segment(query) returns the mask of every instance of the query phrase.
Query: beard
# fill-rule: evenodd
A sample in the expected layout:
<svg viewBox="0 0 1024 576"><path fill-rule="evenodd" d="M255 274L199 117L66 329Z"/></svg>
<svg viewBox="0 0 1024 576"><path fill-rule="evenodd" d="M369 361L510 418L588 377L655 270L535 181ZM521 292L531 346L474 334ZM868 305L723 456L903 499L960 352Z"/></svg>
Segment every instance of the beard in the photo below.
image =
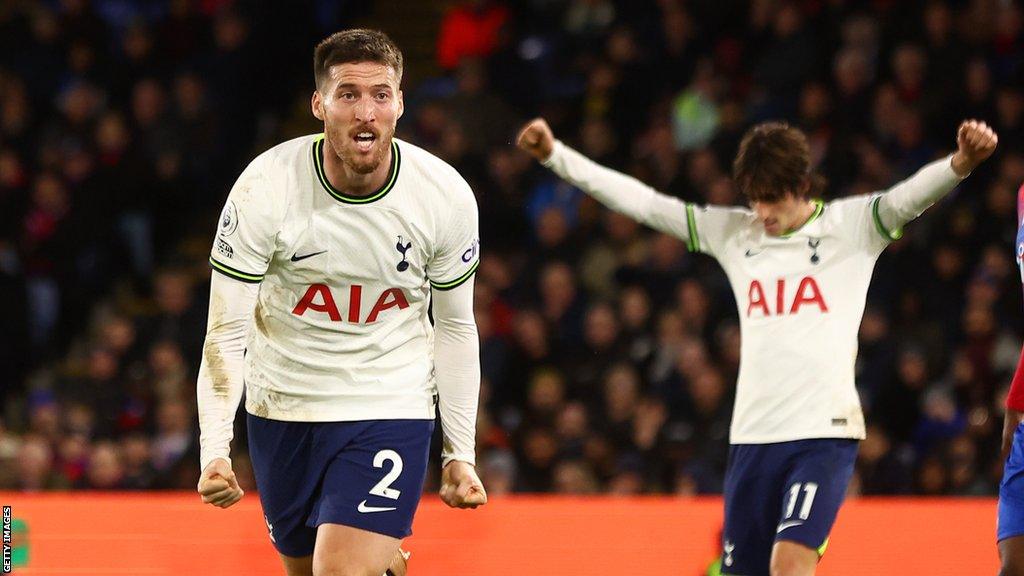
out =
<svg viewBox="0 0 1024 576"><path fill-rule="evenodd" d="M391 146L394 130L362 128L348 131L341 129L330 130L330 145L334 152L348 169L357 174L364 175L370 174L377 170L386 157ZM370 154L361 153L353 139L353 135L361 131L371 131L377 136L373 143L373 148Z"/></svg>

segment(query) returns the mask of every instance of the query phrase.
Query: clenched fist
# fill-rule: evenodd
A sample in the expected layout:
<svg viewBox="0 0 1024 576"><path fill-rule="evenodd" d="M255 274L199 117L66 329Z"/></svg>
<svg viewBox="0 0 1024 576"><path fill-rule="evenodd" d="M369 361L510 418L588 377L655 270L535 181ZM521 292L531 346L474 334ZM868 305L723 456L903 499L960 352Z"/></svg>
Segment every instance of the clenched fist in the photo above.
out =
<svg viewBox="0 0 1024 576"><path fill-rule="evenodd" d="M456 508L475 508L487 503L487 494L473 466L469 463L452 460L442 470L440 497L448 506Z"/></svg>
<svg viewBox="0 0 1024 576"><path fill-rule="evenodd" d="M957 137L958 150L952 157L952 167L959 177L965 177L979 165L993 154L998 142L998 135L984 122L972 119L962 122L958 128Z"/></svg>
<svg viewBox="0 0 1024 576"><path fill-rule="evenodd" d="M198 483L197 490L202 497L202 502L223 508L227 508L239 501L245 493L239 486L230 464L222 458L217 458L208 464L202 473Z"/></svg>
<svg viewBox="0 0 1024 576"><path fill-rule="evenodd" d="M543 161L550 157L553 150L555 140L552 132L549 126L545 120L541 118L537 118L527 123L520 131L517 137L517 146L528 153L539 161Z"/></svg>

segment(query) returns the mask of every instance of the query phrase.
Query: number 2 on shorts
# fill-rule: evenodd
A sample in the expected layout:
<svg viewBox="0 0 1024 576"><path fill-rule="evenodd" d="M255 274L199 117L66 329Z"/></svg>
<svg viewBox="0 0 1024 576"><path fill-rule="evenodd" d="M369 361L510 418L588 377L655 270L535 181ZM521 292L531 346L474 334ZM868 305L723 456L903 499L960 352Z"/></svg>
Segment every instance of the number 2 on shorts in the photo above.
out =
<svg viewBox="0 0 1024 576"><path fill-rule="evenodd" d="M809 516L818 487L817 483L809 482L804 484L798 483L794 483L789 490L789 499L786 511L785 518L787 519L792 517L795 510L798 497L802 486L804 493L803 503L800 509L799 516L800 520L807 520Z"/></svg>
<svg viewBox="0 0 1024 576"><path fill-rule="evenodd" d="M389 487L400 476L403 469L403 462L401 456L394 450L386 449L380 451L375 455L373 463L375 468L383 468L386 460L392 462L392 467L378 483L369 490L369 494L395 500L398 499L401 493L400 490Z"/></svg>

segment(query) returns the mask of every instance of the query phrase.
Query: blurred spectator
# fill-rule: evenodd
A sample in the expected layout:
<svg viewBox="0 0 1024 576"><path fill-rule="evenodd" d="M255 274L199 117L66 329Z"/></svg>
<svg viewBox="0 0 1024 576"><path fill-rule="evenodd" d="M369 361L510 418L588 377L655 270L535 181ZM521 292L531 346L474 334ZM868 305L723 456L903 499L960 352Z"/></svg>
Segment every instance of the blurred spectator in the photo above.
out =
<svg viewBox="0 0 1024 576"><path fill-rule="evenodd" d="M162 402L157 411L157 433L153 442L151 461L154 468L159 472L166 472L176 465L192 446L193 440L192 422L189 409L184 402L176 400Z"/></svg>
<svg viewBox="0 0 1024 576"><path fill-rule="evenodd" d="M451 70L459 66L465 57L478 57L490 55L496 49L499 30L505 23L508 17L508 9L496 0L464 0L450 9L443 19L438 36L437 51L438 64L445 70Z"/></svg>
<svg viewBox="0 0 1024 576"><path fill-rule="evenodd" d="M705 494L721 491L741 344L733 294L720 267L676 240L609 211L511 147L519 118L543 114L564 140L590 157L690 203L743 204L728 172L739 141L748 126L766 119L783 119L808 133L814 168L829 179L828 198L881 191L952 148L956 122L974 116L995 125L1001 138L996 156L883 252L862 321L856 377L868 424L852 492L867 494L993 494L998 484L1001 405L1024 335L1019 279L1011 251L1017 229L1016 191L1024 180L1024 43L1020 6L934 1L891 8L890 4L759 2L730 11L676 1L637 3L596 0L513 3L479 0L455 3L437 31L428 20L390 28L371 3L355 8L317 1L311 14L282 10L273 3L197 2L138 3L73 1L13 3L0 17L0 204L0 297L8 306L0 321L0 487L16 489L193 489L197 472L194 381L205 331L209 271L204 262L219 209L231 182L254 156L272 144L319 129L307 112L311 80L298 62L318 40L356 15L393 33L406 51L406 114L398 134L446 159L467 178L478 198L485 253L475 281L483 382L478 442L480 469L491 495L520 491ZM254 488L241 425L231 454L240 484ZM423 53L415 39L436 36L435 53Z"/></svg>
<svg viewBox="0 0 1024 576"><path fill-rule="evenodd" d="M52 468L53 462L53 456L52 451L44 439L36 436L30 436L23 439L17 458L18 473L13 488L17 490L26 491L52 490L68 487Z"/></svg>
<svg viewBox="0 0 1024 576"><path fill-rule="evenodd" d="M124 488L122 483L123 475L119 452L114 444L109 442L101 442L93 446L88 463L88 467L81 488L99 490L112 490Z"/></svg>
<svg viewBox="0 0 1024 576"><path fill-rule="evenodd" d="M861 444L856 467L860 482L860 493L866 495L889 494L905 494L911 489L911 454L893 446L887 433L878 426L868 426L867 437Z"/></svg>

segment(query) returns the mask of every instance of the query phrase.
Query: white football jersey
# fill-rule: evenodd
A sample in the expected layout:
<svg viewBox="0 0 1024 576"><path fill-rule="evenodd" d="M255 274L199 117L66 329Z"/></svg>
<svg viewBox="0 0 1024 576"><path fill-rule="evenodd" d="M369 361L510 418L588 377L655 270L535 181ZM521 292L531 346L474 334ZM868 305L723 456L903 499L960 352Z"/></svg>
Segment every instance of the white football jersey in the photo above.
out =
<svg viewBox="0 0 1024 576"><path fill-rule="evenodd" d="M816 204L814 213L801 228L780 237L769 236L750 209L694 206L662 194L635 179L599 165L556 140L551 155L542 163L604 204L662 232L685 240L690 251L707 253L719 261L730 280L738 306L742 335L740 371L730 437L732 444L767 443L816 438L864 438L865 427L853 376L859 328L874 264L885 246L902 235L901 227L956 187L963 177L955 173L950 156L932 162L885 192Z"/></svg>
<svg viewBox="0 0 1024 576"><path fill-rule="evenodd" d="M858 331L875 262L886 245L901 233L887 230L877 215L879 194L818 203L814 214L801 228L778 238L767 234L750 209L686 205L690 248L716 257L727 274L736 299L741 327L741 362L729 442L736 444L766 443L813 438L865 438L864 420L854 380L854 365L858 347Z"/></svg>
<svg viewBox="0 0 1024 576"><path fill-rule="evenodd" d="M455 288L471 277L479 262L478 218L475 197L464 179L448 164L414 145L394 139L389 177L382 188L366 197L352 196L331 187L323 168L323 134L288 140L257 157L236 180L223 211L209 261L215 270L240 281L261 283L245 357L246 411L257 416L286 421L342 421L372 419L434 419L435 389L433 370L433 330L428 317L430 291Z"/></svg>

